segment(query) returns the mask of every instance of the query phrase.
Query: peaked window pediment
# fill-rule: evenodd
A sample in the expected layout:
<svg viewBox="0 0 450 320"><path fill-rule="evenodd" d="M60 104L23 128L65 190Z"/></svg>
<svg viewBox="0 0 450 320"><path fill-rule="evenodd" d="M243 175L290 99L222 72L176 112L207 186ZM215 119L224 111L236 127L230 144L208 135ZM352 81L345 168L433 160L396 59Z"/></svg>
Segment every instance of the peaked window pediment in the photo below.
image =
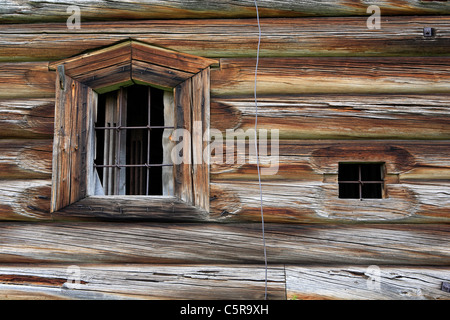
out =
<svg viewBox="0 0 450 320"><path fill-rule="evenodd" d="M49 64L49 70L56 70L59 66L63 66L64 73L76 81L84 84L98 93L104 93L133 83L149 85L165 89L171 89L210 66L218 64L217 60L210 59L173 51L133 40L129 40L111 46Z"/></svg>
<svg viewBox="0 0 450 320"><path fill-rule="evenodd" d="M94 157L95 141L94 119L97 111L98 95L117 90L136 84L150 86L163 90L172 96L173 129L186 129L190 134L190 141L182 141L190 145L189 157L201 154L207 142L202 139L209 128L209 69L211 65L217 65L219 61L173 51L133 40L123 42L49 64L49 69L57 72L55 108L55 130L53 154L51 212L71 216L118 218L136 217L143 218L155 216L166 210L173 212L176 207L182 216L187 212L192 215L200 209L202 215L209 210L209 167L207 163L193 163L191 158L180 164L174 165L173 173L174 195L170 197L163 196L159 197L113 196L98 197L93 191L95 187ZM134 197L133 203L130 207L130 197ZM168 207L162 211L163 205ZM177 218L176 214L170 218Z"/></svg>

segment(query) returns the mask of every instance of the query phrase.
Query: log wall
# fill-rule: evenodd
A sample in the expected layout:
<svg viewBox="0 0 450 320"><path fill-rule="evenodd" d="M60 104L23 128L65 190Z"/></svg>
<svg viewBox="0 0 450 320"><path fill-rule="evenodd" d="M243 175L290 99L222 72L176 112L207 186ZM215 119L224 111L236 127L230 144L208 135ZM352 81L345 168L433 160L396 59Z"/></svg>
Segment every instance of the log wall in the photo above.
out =
<svg viewBox="0 0 450 320"><path fill-rule="evenodd" d="M450 228L450 122L448 106L450 102L450 45L449 8L446 2L409 0L399 7L395 1L382 1L382 29L370 30L366 27L367 5L361 1L325 2L319 6L312 1L259 1L262 32L257 88L259 129L279 129L279 162L276 175L261 176L269 268L269 299L450 299L449 294L439 289L442 282L450 280ZM117 202L112 210L102 212L103 221L89 221L89 213L102 208L82 207L50 215L50 201L56 72L48 70L49 63L130 38L186 53L219 59L221 66L211 69L211 129L254 129L255 109L253 96L257 31L253 1L244 1L237 6L234 1L157 1L129 4L119 1L72 1L81 8L82 29L68 29L66 6L53 1L9 1L0 10L0 129L0 298L63 299L186 299L262 299L265 290L260 217L258 177L255 164L230 164L213 162L210 168L210 215L195 215L182 209L170 215L176 205L147 217L127 202ZM337 162L356 160L386 162L387 199L357 201L337 198ZM67 266L80 266L82 285L75 291L67 287ZM371 288L367 283L374 265L380 269L378 288ZM423 37L423 27L434 27L434 37Z"/></svg>

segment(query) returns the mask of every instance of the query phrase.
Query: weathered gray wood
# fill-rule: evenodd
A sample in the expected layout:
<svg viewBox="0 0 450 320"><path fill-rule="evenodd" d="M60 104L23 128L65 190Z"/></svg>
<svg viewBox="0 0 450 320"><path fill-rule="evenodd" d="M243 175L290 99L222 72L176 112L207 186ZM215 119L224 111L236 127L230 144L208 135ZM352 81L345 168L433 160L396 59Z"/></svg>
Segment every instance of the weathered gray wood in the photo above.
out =
<svg viewBox="0 0 450 320"><path fill-rule="evenodd" d="M448 94L450 87L448 64L450 60L444 57L410 57L406 59L399 57L373 57L369 58L351 57L347 58L335 57L321 57L317 58L299 57L295 58L263 58L259 60L257 91L258 95L317 94L329 93L340 94ZM211 97L225 95L252 95L254 88L254 83L256 59L252 58L245 59L221 59L221 68L211 71Z"/></svg>
<svg viewBox="0 0 450 320"><path fill-rule="evenodd" d="M365 139L450 139L450 111L447 107L450 103L450 98L449 94L431 95L347 95L274 95L258 97L258 129L278 129L280 139L327 139L342 138ZM254 128L255 116L254 97L217 97L211 101L211 127L224 131L231 128L247 130Z"/></svg>
<svg viewBox="0 0 450 320"><path fill-rule="evenodd" d="M267 157L260 157L262 169L272 167L273 175L262 175L264 208L267 212L267 221L296 223L301 222L403 222L426 223L447 222L450 216L449 189L450 172L447 151L450 142L443 140L436 141L381 140L280 140L279 156L268 161ZM11 212L10 206L0 212L1 219L32 217L37 214L41 218L50 216L47 211L40 210L47 207L44 200L40 200L38 205L29 204L28 189L10 188L19 179L45 178L42 183L47 184L51 170L51 140L35 140L27 141L14 139L0 142L1 157L4 161L0 176L7 191L5 203L17 202ZM211 176L210 219L221 221L234 221L259 220L259 193L256 164L248 159L248 148L246 148L246 164L211 163ZM67 208L58 218L94 218L94 213L97 218L111 219L188 220L209 219L204 213L170 201L166 203L152 203L144 201L142 209L135 203L121 199L116 206L105 198L102 203L95 200L84 200L72 208ZM382 200L358 201L338 198L337 184L338 162L343 161L355 161L384 162L387 170L386 181L387 198Z"/></svg>
<svg viewBox="0 0 450 320"><path fill-rule="evenodd" d="M287 181L285 182L263 182L262 186L265 221L281 223L387 223L448 223L450 219L450 187L449 183L399 184L387 184L386 191L388 198L382 199L340 199L338 192L338 183ZM244 181L224 182L217 182L212 180L211 187L210 218L217 221L228 222L260 221L260 201L259 186L257 181L248 182Z"/></svg>
<svg viewBox="0 0 450 320"><path fill-rule="evenodd" d="M12 220L16 221L25 220L46 220L51 219L50 210L51 180L49 179L42 180L32 179L28 179L24 180L0 180L0 220Z"/></svg>
<svg viewBox="0 0 450 320"><path fill-rule="evenodd" d="M49 265L16 265L0 267L0 298L5 299L23 298L30 299L86 299L90 300L117 299L155 299L178 300L218 300L263 299L265 290L265 273L264 266L246 265L97 265L63 265L59 266ZM268 270L268 299L286 299L284 266L271 266Z"/></svg>
<svg viewBox="0 0 450 320"><path fill-rule="evenodd" d="M442 281L448 282L449 267L442 268L383 266L372 265L368 266L343 266L327 267L315 266L309 267L287 265L286 270L286 281L287 299L298 300L336 299L343 300L347 299L356 300L450 300L450 294L441 290Z"/></svg>
<svg viewBox="0 0 450 320"><path fill-rule="evenodd" d="M245 265L113 265L19 265L7 265L0 267L0 298L5 299L168 299L208 299L232 300L247 299L262 299L264 294L264 282L265 272L263 266ZM443 281L448 281L449 268L445 267L366 266L357 265L323 266L274 265L268 267L268 299L309 300L336 299L349 300L450 300L450 295L440 289Z"/></svg>
<svg viewBox="0 0 450 320"><path fill-rule="evenodd" d="M25 25L15 24L0 24L0 32L4 46L0 46L0 61L42 61L63 59L77 55L85 51L107 46L130 38L140 40L150 44L204 57L255 57L258 38L258 29L255 18L250 19L233 19L165 20L102 22L88 22L83 20L81 29L68 29L65 22L57 24L39 23ZM331 17L288 19L260 19L262 31L260 57L325 56L425 56L447 55L450 29L448 16L396 16L382 19L381 29L373 30L366 28L367 17ZM423 37L423 28L427 26L435 28L435 36L431 38ZM317 8L324 7L321 3Z"/></svg>
<svg viewBox="0 0 450 320"><path fill-rule="evenodd" d="M240 224L205 224L107 223L13 223L5 222L0 224L0 263L64 263L77 264L90 263L209 263L222 264L263 263L264 259L260 223ZM288 225L267 223L265 227L268 260L270 264L330 264L425 265L448 266L450 262L450 252L448 245L450 238L450 226L446 224L438 225L333 225Z"/></svg>
<svg viewBox="0 0 450 320"><path fill-rule="evenodd" d="M52 214L53 220L111 220L130 221L134 220L161 221L207 221L209 216L206 211L194 207L172 196L91 196L80 200L75 203Z"/></svg>
<svg viewBox="0 0 450 320"><path fill-rule="evenodd" d="M83 20L154 19L205 18L242 18L255 16L255 6L252 0L244 0L237 3L231 0L223 1L210 1L206 2L197 0L183 1L175 1L159 0L150 2L141 0L130 3L122 1L88 1L76 0L69 4L78 6ZM261 17L337 16L354 15L368 16L367 9L370 4L356 0L341 2L331 0L321 1L319 6L314 0L289 0L283 1L259 0L258 5ZM66 21L72 12L67 13L68 3L62 3L56 0L36 1L29 1L7 0L2 9L0 22L18 23L25 22L58 21ZM448 7L441 1L429 1L407 0L400 4L393 0L377 1L383 15L391 15L450 14Z"/></svg>

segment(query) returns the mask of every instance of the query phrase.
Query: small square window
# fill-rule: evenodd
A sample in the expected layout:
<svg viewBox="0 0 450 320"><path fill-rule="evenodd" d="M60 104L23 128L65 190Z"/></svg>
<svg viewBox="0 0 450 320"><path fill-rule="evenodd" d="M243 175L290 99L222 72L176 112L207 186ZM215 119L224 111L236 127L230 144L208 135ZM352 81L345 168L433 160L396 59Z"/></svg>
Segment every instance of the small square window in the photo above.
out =
<svg viewBox="0 0 450 320"><path fill-rule="evenodd" d="M339 163L338 175L339 191L339 198L350 199L379 199L383 198L384 190L384 163Z"/></svg>

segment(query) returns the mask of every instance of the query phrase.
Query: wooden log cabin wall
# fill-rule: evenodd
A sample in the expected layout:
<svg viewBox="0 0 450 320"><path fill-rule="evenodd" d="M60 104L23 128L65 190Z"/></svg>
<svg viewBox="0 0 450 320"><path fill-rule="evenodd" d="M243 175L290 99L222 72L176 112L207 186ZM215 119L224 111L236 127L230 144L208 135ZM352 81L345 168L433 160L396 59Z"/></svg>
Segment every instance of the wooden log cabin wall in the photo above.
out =
<svg viewBox="0 0 450 320"><path fill-rule="evenodd" d="M450 24L450 4L444 1L376 1L381 11L379 29L368 29L368 1L286 1L258 0L262 31L257 86L258 108L258 129L279 129L279 162L277 174L261 176L268 268L268 299L450 299L450 293L441 290L442 283L450 281ZM192 210L170 201L153 202L150 212L142 200L118 201L108 208L109 199L98 199L95 206L82 200L76 206L51 213L52 161L58 71L48 67L53 63L129 40L219 62L210 68L210 127L222 131L255 128L254 83L258 28L253 0L233 1L70 1L80 10L80 28L69 28L67 21L73 13L66 2L8 0L0 10L0 297L42 299L264 299L265 282L257 169L255 163L211 163L209 175L209 212ZM383 199L346 199L339 196L339 163L378 164L383 171ZM79 286L71 290L67 284L74 266L78 268ZM376 273L377 286L368 285ZM424 34L424 28L432 28L432 35Z"/></svg>

